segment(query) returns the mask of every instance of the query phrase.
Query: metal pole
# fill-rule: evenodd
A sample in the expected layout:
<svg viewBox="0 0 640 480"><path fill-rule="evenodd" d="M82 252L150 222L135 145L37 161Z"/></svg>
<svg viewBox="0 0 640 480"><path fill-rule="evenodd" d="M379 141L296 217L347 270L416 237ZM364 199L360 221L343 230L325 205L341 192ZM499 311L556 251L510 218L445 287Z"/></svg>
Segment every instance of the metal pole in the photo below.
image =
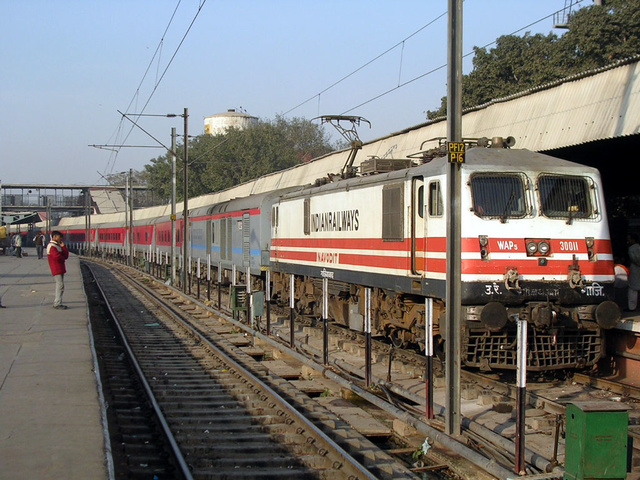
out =
<svg viewBox="0 0 640 480"><path fill-rule="evenodd" d="M201 260L199 256L197 259L197 297L199 300L200 296L200 286L201 266Z"/></svg>
<svg viewBox="0 0 640 480"><path fill-rule="evenodd" d="M250 276L250 266L247 266L246 275L246 283L247 305L247 323L254 329L253 325L252 306L253 308L252 301L251 291Z"/></svg>
<svg viewBox="0 0 640 480"><path fill-rule="evenodd" d="M92 209L91 196L89 192L88 201L89 205L88 206L88 246L89 256L91 257L92 244L91 229L91 221Z"/></svg>
<svg viewBox="0 0 640 480"><path fill-rule="evenodd" d="M232 287L230 291L234 293L229 295L229 305L231 308L234 304L234 296L236 291L234 287L236 287L237 277L236 270L236 266L234 263L232 266L232 278L231 283ZM236 310L233 310L232 313L233 318L235 318L236 312Z"/></svg>
<svg viewBox="0 0 640 480"><path fill-rule="evenodd" d="M134 267L134 260L135 254L134 250L133 219L133 188L132 169L130 169L129 174L129 220L130 228L129 232L130 244L130 265Z"/></svg>
<svg viewBox="0 0 640 480"><path fill-rule="evenodd" d="M210 302L211 296L211 256L209 253L207 256L207 300L209 300Z"/></svg>
<svg viewBox="0 0 640 480"><path fill-rule="evenodd" d="M172 126L171 133L171 162L172 180L171 203L171 285L175 287L176 281L176 204L176 128Z"/></svg>
<svg viewBox="0 0 640 480"><path fill-rule="evenodd" d="M218 269L217 282L218 310L222 309L221 308L221 291L222 271L222 266L221 262L218 262Z"/></svg>
<svg viewBox="0 0 640 480"><path fill-rule="evenodd" d="M461 435L460 377L461 347L461 236L460 208L461 176L458 162L450 162L450 168L448 172L447 207L448 228L447 237L447 258L446 313L447 319L446 358L446 399L445 424L446 433L450 435ZM461 49L462 37L462 0L449 0L448 92L447 111L447 141L458 141L462 140L461 129L461 93L462 59Z"/></svg>
<svg viewBox="0 0 640 480"><path fill-rule="evenodd" d="M184 112L183 116L184 122L184 160L183 171L184 175L183 180L184 199L183 208L183 257L185 260L185 264L188 257L188 235L189 231L188 220L188 109L184 107ZM183 291L187 293L187 279L185 270L184 268L182 273L183 279Z"/></svg>
<svg viewBox="0 0 640 480"><path fill-rule="evenodd" d="M426 377L425 381L426 385L426 419L434 419L433 394L433 320L433 298L425 298L425 343L426 365Z"/></svg>
<svg viewBox="0 0 640 480"><path fill-rule="evenodd" d="M271 283L270 274L270 270L266 269L265 290L266 315L266 335L270 337L271 331L270 305L271 290L270 281Z"/></svg>
<svg viewBox="0 0 640 480"><path fill-rule="evenodd" d="M89 235L88 237L89 230L88 219L89 215L88 210L88 206L89 202L88 197L89 194L87 189L84 190L85 200L85 239L83 247L84 248L86 253L86 250L88 245L88 241Z"/></svg>
<svg viewBox="0 0 640 480"><path fill-rule="evenodd" d="M515 469L515 473L521 475L525 474L526 467L525 460L525 422L526 400L526 381L527 359L527 321L517 319L517 373L518 387L516 414L516 439L515 448L516 452Z"/></svg>
<svg viewBox="0 0 640 480"><path fill-rule="evenodd" d="M290 347L293 348L295 347L295 331L294 318L295 314L294 312L295 300L294 296L295 286L295 278L292 273L290 276Z"/></svg>
<svg viewBox="0 0 640 480"><path fill-rule="evenodd" d="M126 238L122 240L126 246L130 247L129 242L129 232L131 228L129 221L129 176L125 174L125 218ZM124 256L123 259L123 263L127 264L129 256L127 248L124 248L123 251Z"/></svg>
<svg viewBox="0 0 640 480"><path fill-rule="evenodd" d="M364 292L365 293L364 300L364 318L365 340L365 379L366 387L369 388L371 384L372 362L372 349L371 326L371 288L366 288Z"/></svg>
<svg viewBox="0 0 640 480"><path fill-rule="evenodd" d="M323 289L322 293L323 297L322 309L323 325L323 364L328 366L329 362L329 356L328 349L329 351L328 324L328 278L324 277L323 280Z"/></svg>

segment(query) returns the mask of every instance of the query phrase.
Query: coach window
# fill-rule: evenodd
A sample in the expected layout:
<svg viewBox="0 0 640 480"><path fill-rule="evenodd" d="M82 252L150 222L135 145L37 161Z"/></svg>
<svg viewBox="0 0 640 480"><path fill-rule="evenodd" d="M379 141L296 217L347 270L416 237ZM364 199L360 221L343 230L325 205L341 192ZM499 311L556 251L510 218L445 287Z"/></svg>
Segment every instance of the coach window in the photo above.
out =
<svg viewBox="0 0 640 480"><path fill-rule="evenodd" d="M441 217L443 214L443 203L441 191L440 181L434 181L429 183L429 197L428 201L429 215L432 217Z"/></svg>
<svg viewBox="0 0 640 480"><path fill-rule="evenodd" d="M400 241L404 240L404 214L404 202L403 193L404 183L387 185L383 188L382 197L383 202L382 209L382 235L383 241Z"/></svg>

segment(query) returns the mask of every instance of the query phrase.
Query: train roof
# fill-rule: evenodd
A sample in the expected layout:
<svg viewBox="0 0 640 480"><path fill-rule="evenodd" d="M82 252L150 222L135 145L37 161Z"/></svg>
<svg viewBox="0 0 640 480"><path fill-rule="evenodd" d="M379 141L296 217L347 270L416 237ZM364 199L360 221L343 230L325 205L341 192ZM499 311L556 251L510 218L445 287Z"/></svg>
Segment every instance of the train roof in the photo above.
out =
<svg viewBox="0 0 640 480"><path fill-rule="evenodd" d="M194 217L210 215L218 213L232 212L257 208L261 208L266 200L274 199L294 190L299 190L303 187L291 187L286 189L255 194L244 197L236 198L195 209L189 211Z"/></svg>
<svg viewBox="0 0 640 480"><path fill-rule="evenodd" d="M463 169L471 169L493 167L505 170L511 169L521 171L535 171L574 172L579 171L583 173L598 174L598 170L594 168L548 155L524 149L514 149L484 148L478 147L467 150L465 164L463 164Z"/></svg>
<svg viewBox="0 0 640 480"><path fill-rule="evenodd" d="M562 159L524 149L515 149L474 147L467 150L465 154L465 162L461 167L463 171L471 172L475 171L534 172L550 172L568 174L583 174L598 175L597 169ZM382 183L386 183L403 178L409 175L445 175L448 170L447 166L449 162L446 156L440 156L420 165L390 172L356 177L319 186L308 185L303 188L296 189L283 196L291 198L301 194L306 196L311 191L318 192L342 189L346 186L353 187Z"/></svg>

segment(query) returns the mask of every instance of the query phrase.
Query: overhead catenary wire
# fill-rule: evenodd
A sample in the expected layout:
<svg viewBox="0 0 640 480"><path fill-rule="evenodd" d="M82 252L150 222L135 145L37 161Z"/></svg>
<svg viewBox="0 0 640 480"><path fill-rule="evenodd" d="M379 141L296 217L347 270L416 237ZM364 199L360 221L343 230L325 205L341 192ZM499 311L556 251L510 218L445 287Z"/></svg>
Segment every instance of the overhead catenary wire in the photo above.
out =
<svg viewBox="0 0 640 480"><path fill-rule="evenodd" d="M447 12L444 13L435 18L402 40L357 68L350 73L344 76L316 94L285 112L283 115L286 115L291 112L304 105L313 99L318 98L324 93L325 93L365 68L400 46L404 46L405 42L413 37L434 23L442 17L446 16Z"/></svg>
<svg viewBox="0 0 640 480"><path fill-rule="evenodd" d="M129 103L125 111L129 111L137 98L138 98L141 88L163 45L168 31L173 22L182 0L178 0L178 1L174 10L155 50L136 89L134 94ZM111 155L104 172L108 172L110 168L112 161L114 165L111 165L111 172L115 166L115 163L119 149L114 150L115 155ZM120 132L122 131L123 119L121 118L118 126L110 138L110 140L120 138ZM124 141L120 143L124 143L128 138L133 129L133 125L124 138ZM158 82L157 77L156 79L156 85ZM119 142L114 141L114 143L119 143Z"/></svg>
<svg viewBox="0 0 640 480"><path fill-rule="evenodd" d="M199 4L198 8L185 32L159 77L158 76L150 93L144 104L138 113L144 113L154 95L172 64L201 12L207 0L202 0ZM177 4L165 29L154 54L146 69L133 97L128 106L129 109L139 96L141 88L158 54L162 49L166 35L175 18L178 9L182 0L178 0ZM112 155L104 172L113 171L119 150ZM133 130L134 126L132 125L122 141L117 143L124 144ZM117 131L121 131L123 118L121 117Z"/></svg>
<svg viewBox="0 0 640 480"><path fill-rule="evenodd" d="M317 99L318 104L317 108L320 112L320 97L325 93L332 89L397 48L401 46L403 50L401 61L401 68L404 55L404 47L407 41L442 18L446 16L448 12L444 12L408 36L354 70L350 73L342 77L311 97L298 104L284 113L286 115L306 104L313 99ZM401 72L399 72L398 81L397 85L384 91L345 110L340 114L344 115L375 101L393 92L446 68L447 64L442 64L410 79L401 83ZM537 20L517 29L506 35L516 35L537 24L553 17L564 10L564 7ZM487 48L497 43L497 39L486 44L478 48ZM469 52L463 55L463 58L467 58L475 53ZM584 0L577 0L574 5L581 4Z"/></svg>

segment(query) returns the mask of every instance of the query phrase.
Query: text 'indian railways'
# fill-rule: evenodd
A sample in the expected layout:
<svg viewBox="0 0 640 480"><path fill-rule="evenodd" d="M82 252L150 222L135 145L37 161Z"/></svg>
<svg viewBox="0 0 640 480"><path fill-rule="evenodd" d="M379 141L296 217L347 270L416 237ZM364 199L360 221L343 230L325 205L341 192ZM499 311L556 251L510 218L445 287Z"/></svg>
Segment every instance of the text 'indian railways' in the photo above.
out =
<svg viewBox="0 0 640 480"><path fill-rule="evenodd" d="M311 230L315 232L346 231L357 231L359 228L359 211L357 210L352 210L317 213L311 214Z"/></svg>

